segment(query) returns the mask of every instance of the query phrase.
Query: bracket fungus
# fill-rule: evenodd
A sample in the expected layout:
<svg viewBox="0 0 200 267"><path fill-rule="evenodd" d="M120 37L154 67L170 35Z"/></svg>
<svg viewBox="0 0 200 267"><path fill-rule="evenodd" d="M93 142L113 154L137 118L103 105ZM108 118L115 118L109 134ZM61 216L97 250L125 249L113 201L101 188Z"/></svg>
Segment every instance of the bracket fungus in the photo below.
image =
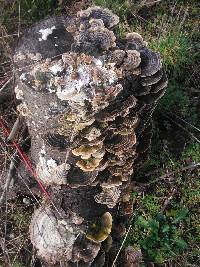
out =
<svg viewBox="0 0 200 267"><path fill-rule="evenodd" d="M30 226L31 240L40 258L46 263L67 262L69 267L79 263L83 266L96 266L95 261L101 261L101 266L111 266L111 258L107 249L104 250L103 242L111 235L110 247L118 247L120 238L115 238L113 228L119 223L125 228L131 212L130 193L127 189L133 184L133 173L139 168L146 158L149 149L151 137L151 118L159 98L164 94L167 83L166 76L159 53L150 50L140 34L134 32L127 34L126 38L120 39L115 30L120 19L109 10L94 6L79 12L70 17L65 16L49 18L37 23L22 36L15 49L14 60L17 71L17 86L15 90L19 104L18 109L19 114L23 116L28 128L31 139L30 157L35 167L38 178L51 192L52 199L57 201L55 213L55 205L44 204L34 212ZM64 219L60 220L60 213ZM91 226L94 221L95 225Z"/></svg>
<svg viewBox="0 0 200 267"><path fill-rule="evenodd" d="M110 234L112 229L112 217L110 213L108 212L105 212L101 218L99 223L93 224L86 235L86 238L95 242L100 243L106 240Z"/></svg>

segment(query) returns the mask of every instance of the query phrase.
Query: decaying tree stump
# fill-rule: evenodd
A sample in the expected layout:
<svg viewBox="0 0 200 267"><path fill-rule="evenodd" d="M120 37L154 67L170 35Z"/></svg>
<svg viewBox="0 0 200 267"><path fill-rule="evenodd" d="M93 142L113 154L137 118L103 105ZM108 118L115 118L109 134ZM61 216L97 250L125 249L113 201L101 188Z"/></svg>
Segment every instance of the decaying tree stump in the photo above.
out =
<svg viewBox="0 0 200 267"><path fill-rule="evenodd" d="M69 266L111 266L125 232L127 222L132 213L130 194L133 189L133 183L131 179L135 171L146 158L150 143L152 133L151 118L158 99L164 94L167 80L161 61L159 53L151 51L141 36L135 32L127 34L126 39L118 39L115 29L120 19L110 11L99 7L94 7L79 12L73 17L59 17L47 19L33 26L21 39L16 47L14 56L18 77L17 84L15 89L16 97L22 102L18 106L19 114L25 117L31 138L31 159L34 164L38 177L51 194L52 203L47 200L34 212L30 226L30 237L39 257L50 266L60 262ZM134 266L127 263L123 263L124 266ZM129 250L127 258L131 258Z"/></svg>

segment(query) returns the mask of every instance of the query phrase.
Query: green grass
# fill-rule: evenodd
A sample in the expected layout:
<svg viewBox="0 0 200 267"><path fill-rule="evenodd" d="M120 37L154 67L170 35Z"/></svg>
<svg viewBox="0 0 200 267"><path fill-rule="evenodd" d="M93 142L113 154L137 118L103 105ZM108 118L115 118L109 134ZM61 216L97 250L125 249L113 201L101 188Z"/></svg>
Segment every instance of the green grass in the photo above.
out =
<svg viewBox="0 0 200 267"><path fill-rule="evenodd" d="M182 68L184 68L187 64L191 64L194 60L195 54L191 52L191 37L185 34L178 30L174 29L174 32L172 32L166 35L167 36L164 35L157 39L152 38L149 43L150 48L155 51L159 51L166 67L169 69L171 69L180 73Z"/></svg>
<svg viewBox="0 0 200 267"><path fill-rule="evenodd" d="M47 0L43 1L37 0L15 0L7 4L7 1L3 1L2 5L3 5L2 13L0 10L0 21L2 24L7 26L7 28L11 30L18 25L19 21L23 26L32 24L34 22L44 18L44 17L59 14L61 10L61 8L59 5L59 1L57 0ZM13 19L15 21L16 25L12 23L11 24L11 20L13 23ZM70 0L67 2L70 3ZM20 12L20 17L19 15Z"/></svg>
<svg viewBox="0 0 200 267"><path fill-rule="evenodd" d="M198 205L200 204L200 185L197 174L193 174L191 177L188 175L177 175L172 182L164 181L159 181L149 187L148 193L140 194L134 194L135 202L134 211L134 217L132 223L132 231L128 238L127 243L128 244L141 249L143 253L144 261L157 263L161 265L170 260L175 263L183 260L182 266L188 266L194 264L199 260L197 252L197 245L200 240L200 235L198 219L199 217ZM169 201L168 205L164 207L167 200Z"/></svg>
<svg viewBox="0 0 200 267"><path fill-rule="evenodd" d="M109 0L111 1L105 0L93 0L93 4L100 6L105 7L110 9L115 13L121 18L122 18L126 17L130 10L130 9L132 6L133 5L130 0Z"/></svg>

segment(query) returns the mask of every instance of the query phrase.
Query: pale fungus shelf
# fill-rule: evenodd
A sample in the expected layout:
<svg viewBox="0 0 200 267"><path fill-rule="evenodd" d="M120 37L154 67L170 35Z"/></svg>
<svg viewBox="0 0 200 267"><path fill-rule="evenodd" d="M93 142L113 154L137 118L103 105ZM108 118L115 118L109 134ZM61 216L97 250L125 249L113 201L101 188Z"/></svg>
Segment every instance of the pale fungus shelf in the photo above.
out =
<svg viewBox="0 0 200 267"><path fill-rule="evenodd" d="M35 211L30 225L31 241L39 257L48 264L60 262L69 266L111 266L114 251L120 246L120 240L125 233L126 225L132 213L132 205L130 195L134 186L133 175L147 157L152 135L151 118L159 98L164 94L167 83L167 79L159 53L150 50L140 34L133 32L127 34L126 38L120 39L116 33L115 29L120 19L109 10L94 6L79 12L71 17L50 18L36 24L22 36L15 50L14 59L17 70L17 85L15 89L16 97L20 102L17 109L20 115L24 117L31 137L31 143L30 156L39 179L50 190L52 199L57 206L42 202L41 207ZM133 252L126 250L125 256L132 259ZM122 230L120 234L116 229L118 224Z"/></svg>

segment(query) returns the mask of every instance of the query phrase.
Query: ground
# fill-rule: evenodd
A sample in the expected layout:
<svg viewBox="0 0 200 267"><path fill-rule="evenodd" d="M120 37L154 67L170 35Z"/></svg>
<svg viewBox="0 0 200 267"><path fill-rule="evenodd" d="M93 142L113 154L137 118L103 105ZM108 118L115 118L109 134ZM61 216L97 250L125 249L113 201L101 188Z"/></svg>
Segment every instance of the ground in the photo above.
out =
<svg viewBox="0 0 200 267"><path fill-rule="evenodd" d="M161 53L168 74L169 82L167 92L158 105L154 115L154 133L151 152L148 160L140 171L135 174L134 178L136 182L135 189L132 194L134 214L131 221L129 234L124 244L126 246L131 245L142 250L143 256L142 266L200 266L199 249L200 240L199 213L200 192L199 188L200 164L200 131L198 127L200 120L199 56L198 52L199 44L198 14L199 0L190 1L178 0L143 1L117 0L94 0L92 3L107 7L120 16L121 22L118 28L118 32L122 37L126 32L135 31L144 36L151 48ZM51 0L41 1L37 0L7 1L1 1L0 20L0 89L9 81L5 90L12 87L14 82L11 53L13 45L26 28L34 22L51 15L77 10L90 4L89 1L77 1ZM0 266L12 266L16 267L33 266L35 260L28 236L28 223L35 204L26 205L20 198L1 206ZM13 148L5 144L5 138L0 128L0 169L4 169L13 153ZM5 105L0 104L0 114L11 128L16 117L15 101Z"/></svg>

